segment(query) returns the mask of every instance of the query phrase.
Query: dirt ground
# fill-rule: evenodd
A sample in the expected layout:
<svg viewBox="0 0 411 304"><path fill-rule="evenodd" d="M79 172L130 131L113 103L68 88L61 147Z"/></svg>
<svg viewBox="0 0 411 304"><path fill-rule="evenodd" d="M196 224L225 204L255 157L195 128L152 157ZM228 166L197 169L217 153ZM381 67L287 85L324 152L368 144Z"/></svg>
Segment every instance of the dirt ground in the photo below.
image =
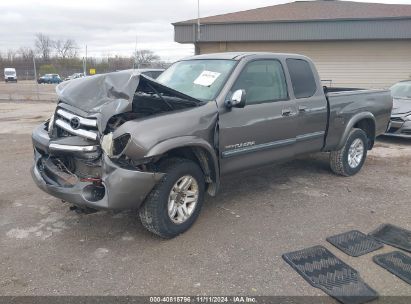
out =
<svg viewBox="0 0 411 304"><path fill-rule="evenodd" d="M411 230L411 140L380 138L370 153L363 169L358 175L346 179L330 173L327 154L315 154L283 164L269 166L224 178L220 194L214 198L207 198L197 223L186 233L172 240L163 240L147 232L139 222L135 212L100 212L88 215L75 213L69 210L69 205L44 193L35 186L29 173L33 154L30 135L32 128L50 115L54 107L54 103L18 102L11 103L1 102L0 107L0 153L1 157L0 186L0 295L239 295L325 295L322 291L312 287L283 261L281 254L319 244L323 245L347 263L359 271L363 279L382 295L411 295L411 286L372 262L372 257L376 252L355 258L346 255L326 242L326 237L353 229L368 233L382 223L392 223ZM386 245L378 253L390 252L395 249Z"/></svg>

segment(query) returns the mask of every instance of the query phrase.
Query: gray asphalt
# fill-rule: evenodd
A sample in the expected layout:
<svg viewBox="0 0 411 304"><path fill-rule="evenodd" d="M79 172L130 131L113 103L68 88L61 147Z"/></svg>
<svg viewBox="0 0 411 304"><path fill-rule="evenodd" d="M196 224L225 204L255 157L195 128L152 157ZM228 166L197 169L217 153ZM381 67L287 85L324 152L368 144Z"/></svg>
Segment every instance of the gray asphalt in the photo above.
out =
<svg viewBox="0 0 411 304"><path fill-rule="evenodd" d="M362 171L354 177L346 178L335 176L329 171L327 154L315 154L283 164L273 165L224 178L220 194L215 198L207 198L197 223L187 232L172 240L163 240L147 232L141 225L135 212L100 212L88 215L75 213L69 210L69 204L61 202L36 188L29 174L33 154L29 134L2 133L0 137L1 170L0 178L0 295L239 295L325 295L322 291L312 287L285 263L280 256L284 253L315 245L323 245L347 263L359 271L363 279L382 295L411 295L411 286L372 262L373 254L393 251L390 246L358 258L349 257L325 241L328 236L354 229L368 233L382 223L392 223L411 230L411 171L411 141L388 139L382 139L370 154Z"/></svg>

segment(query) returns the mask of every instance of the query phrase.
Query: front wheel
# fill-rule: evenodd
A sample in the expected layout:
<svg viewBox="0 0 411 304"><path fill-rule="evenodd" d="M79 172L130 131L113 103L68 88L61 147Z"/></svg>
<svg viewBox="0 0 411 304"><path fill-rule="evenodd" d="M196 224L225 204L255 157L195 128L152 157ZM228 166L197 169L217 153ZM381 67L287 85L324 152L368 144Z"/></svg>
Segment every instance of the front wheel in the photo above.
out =
<svg viewBox="0 0 411 304"><path fill-rule="evenodd" d="M339 150L330 152L330 165L333 172L339 175L346 176L350 176L354 175L360 171L365 161L367 154L368 143L368 139L366 134L363 130L354 128L356 129L352 129L348 137L344 146Z"/></svg>
<svg viewBox="0 0 411 304"><path fill-rule="evenodd" d="M205 190L205 182L202 170L197 164L190 160L178 158L173 158L164 160L159 166L159 171L166 174L161 181L156 185L146 199L139 212L140 219L144 227L153 233L165 238L172 238L184 232L190 228L197 218L200 212L203 203Z"/></svg>

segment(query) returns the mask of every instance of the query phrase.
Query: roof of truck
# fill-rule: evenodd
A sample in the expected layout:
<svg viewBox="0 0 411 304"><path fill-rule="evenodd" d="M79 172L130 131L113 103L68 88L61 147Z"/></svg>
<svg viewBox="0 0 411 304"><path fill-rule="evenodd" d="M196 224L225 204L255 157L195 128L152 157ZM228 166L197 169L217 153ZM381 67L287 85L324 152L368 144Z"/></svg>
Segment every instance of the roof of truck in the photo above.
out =
<svg viewBox="0 0 411 304"><path fill-rule="evenodd" d="M262 52L226 52L222 53L214 53L198 55L188 57L183 59L184 60L201 59L215 59L236 60L240 60L245 57L252 56L270 56L279 58L283 57L290 58L290 57L297 58L306 58L308 57L302 55L289 53L282 53Z"/></svg>

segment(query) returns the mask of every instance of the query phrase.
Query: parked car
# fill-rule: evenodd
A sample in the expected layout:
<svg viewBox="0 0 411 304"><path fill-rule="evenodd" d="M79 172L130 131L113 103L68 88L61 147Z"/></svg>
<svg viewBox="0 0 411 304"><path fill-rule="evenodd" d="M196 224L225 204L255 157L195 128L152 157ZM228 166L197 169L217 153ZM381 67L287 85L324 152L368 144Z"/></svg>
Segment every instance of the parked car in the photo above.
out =
<svg viewBox="0 0 411 304"><path fill-rule="evenodd" d="M9 82L17 82L17 76L15 68L4 68L4 78L6 83Z"/></svg>
<svg viewBox="0 0 411 304"><path fill-rule="evenodd" d="M385 135L398 137L411 138L411 79L406 81L402 81L396 84L391 87L391 94L393 98L393 108L390 122L389 127Z"/></svg>
<svg viewBox="0 0 411 304"><path fill-rule="evenodd" d="M294 158L299 155L315 152L329 152L332 172L344 176L351 176L360 171L376 137L386 131L392 108L392 99L389 90L364 90L350 91L346 88L335 88L324 91L313 62L308 57L291 54L254 53L222 53L195 56L176 62L155 80L132 70L95 76L62 83L57 87L58 103L53 117L33 131L34 157L33 178L39 188L52 195L82 208L105 209L139 209L140 220L148 230L162 237L171 238L187 230L198 217L206 192L213 196L217 194L221 177L231 173Z"/></svg>
<svg viewBox="0 0 411 304"><path fill-rule="evenodd" d="M71 75L66 78L65 77L65 81L66 81L79 78L85 77L83 73L75 73Z"/></svg>
<svg viewBox="0 0 411 304"><path fill-rule="evenodd" d="M37 82L40 84L44 83L49 84L58 84L62 82L62 80L58 74L45 74L45 75L38 78Z"/></svg>

